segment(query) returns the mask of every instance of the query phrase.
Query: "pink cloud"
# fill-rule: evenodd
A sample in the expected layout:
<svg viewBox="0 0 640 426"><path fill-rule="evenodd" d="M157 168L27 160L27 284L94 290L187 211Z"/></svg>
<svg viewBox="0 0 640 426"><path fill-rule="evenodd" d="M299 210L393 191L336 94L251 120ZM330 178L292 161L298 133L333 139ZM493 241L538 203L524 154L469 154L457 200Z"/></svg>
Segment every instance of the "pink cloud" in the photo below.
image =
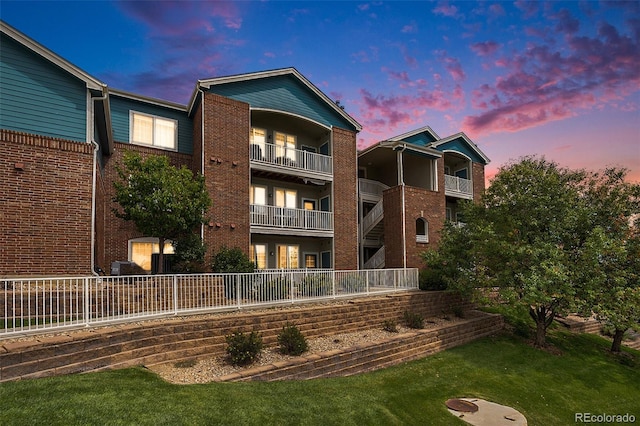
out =
<svg viewBox="0 0 640 426"><path fill-rule="evenodd" d="M404 25L402 29L401 30L402 33L417 33L418 31L417 24L414 22L409 23L411 24Z"/></svg>
<svg viewBox="0 0 640 426"><path fill-rule="evenodd" d="M433 13L443 15L449 17L456 17L459 11L458 7L451 5L446 2L444 2L439 4L433 9Z"/></svg>
<svg viewBox="0 0 640 426"><path fill-rule="evenodd" d="M600 23L595 37L577 36L573 34L577 29L569 15L560 13L557 17L558 22L557 29L565 35L568 47L561 50L554 50L554 46L530 44L525 52L516 55L508 59L504 58L498 61L506 70L506 74L497 77L492 84L484 84L472 92L472 106L482 111L478 114L466 117L463 122L464 130L474 135L503 131L516 131L577 115L581 110L597 108L603 106L614 107L624 99L640 90L640 21L634 22L636 38L620 34L616 28L606 23Z"/></svg>
<svg viewBox="0 0 640 426"><path fill-rule="evenodd" d="M539 10L539 2L536 0L517 0L514 4L517 8L523 12L524 18L530 18L537 14Z"/></svg>
<svg viewBox="0 0 640 426"><path fill-rule="evenodd" d="M488 41L482 42L475 43L470 46L471 50L479 56L486 56L491 55L498 50L500 46L497 42L493 41Z"/></svg>
<svg viewBox="0 0 640 426"><path fill-rule="evenodd" d="M501 4L497 3L496 3L489 6L489 10L491 14L495 17L499 16L503 16L505 15L505 11Z"/></svg>

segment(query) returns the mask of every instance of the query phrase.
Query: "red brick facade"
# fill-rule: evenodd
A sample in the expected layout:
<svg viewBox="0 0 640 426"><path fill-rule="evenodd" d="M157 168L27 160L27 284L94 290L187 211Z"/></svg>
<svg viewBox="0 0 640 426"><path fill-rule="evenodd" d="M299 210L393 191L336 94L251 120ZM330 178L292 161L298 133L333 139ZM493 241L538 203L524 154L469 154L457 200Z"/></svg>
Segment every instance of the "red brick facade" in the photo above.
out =
<svg viewBox="0 0 640 426"><path fill-rule="evenodd" d="M103 230L103 238L98 238L96 242L96 264L109 274L112 261L128 261L128 240L144 236L136 229L134 224L118 218L113 214L113 210L118 208L118 204L112 200L115 194L113 184L118 178L115 165L121 164L124 153L128 150L138 152L143 156L156 155L164 155L168 157L171 164L178 167L184 165L191 167L192 163L192 156L164 150L123 143L116 143L114 152L111 156L104 159L104 166L97 190L96 225L96 230Z"/></svg>
<svg viewBox="0 0 640 426"><path fill-rule="evenodd" d="M207 188L213 203L209 211L210 223L204 230L204 240L208 247L208 258L224 246L229 248L238 247L248 254L250 242L249 194L250 184L249 153L250 113L248 104L207 92L204 96L204 140L203 144L204 166L204 175Z"/></svg>
<svg viewBox="0 0 640 426"><path fill-rule="evenodd" d="M333 163L334 177L333 181L334 207L334 247L335 269L351 270L358 269L358 231L357 192L357 166L356 133L338 128L333 128Z"/></svg>
<svg viewBox="0 0 640 426"><path fill-rule="evenodd" d="M91 272L91 230L93 146L88 144L9 131L0 129L0 174L2 178L0 202L0 276L30 275L34 276L66 274L71 275L85 275Z"/></svg>

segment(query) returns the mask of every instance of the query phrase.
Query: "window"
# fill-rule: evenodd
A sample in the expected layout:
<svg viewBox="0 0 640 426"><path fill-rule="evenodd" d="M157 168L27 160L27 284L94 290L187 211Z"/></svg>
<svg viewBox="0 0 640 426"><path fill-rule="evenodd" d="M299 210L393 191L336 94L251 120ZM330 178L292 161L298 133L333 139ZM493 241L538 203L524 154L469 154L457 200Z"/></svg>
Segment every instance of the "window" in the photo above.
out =
<svg viewBox="0 0 640 426"><path fill-rule="evenodd" d="M423 218L418 218L416 221L416 242L423 243L427 243L429 242L428 237L428 222Z"/></svg>
<svg viewBox="0 0 640 426"><path fill-rule="evenodd" d="M318 255L315 253L305 253L304 256L305 268L317 268L318 264Z"/></svg>
<svg viewBox="0 0 640 426"><path fill-rule="evenodd" d="M134 262L144 270L150 272L151 270L151 260L152 254L159 253L159 238L137 238L135 239L129 240L129 253L128 260ZM174 254L173 246L171 241L165 241L163 254Z"/></svg>
<svg viewBox="0 0 640 426"><path fill-rule="evenodd" d="M295 190L291 190L278 188L276 190L276 207L297 208L297 193Z"/></svg>
<svg viewBox="0 0 640 426"><path fill-rule="evenodd" d="M331 252L329 251L323 251L325 252L321 252L321 268L328 269L332 268L331 267Z"/></svg>
<svg viewBox="0 0 640 426"><path fill-rule="evenodd" d="M131 126L131 143L152 146L166 149L177 150L177 130L178 124L176 120L169 119L135 112L131 112L130 118Z"/></svg>
<svg viewBox="0 0 640 426"><path fill-rule="evenodd" d="M251 150L250 154L252 159L257 160L262 160L264 155L266 155L265 149L266 149L265 142L266 144L266 130L257 128L251 128L249 141L250 139Z"/></svg>
<svg viewBox="0 0 640 426"><path fill-rule="evenodd" d="M282 269L294 269L299 268L299 247L296 245L277 245L277 268Z"/></svg>
<svg viewBox="0 0 640 426"><path fill-rule="evenodd" d="M316 200L308 199L303 199L303 209L308 210L316 210Z"/></svg>
<svg viewBox="0 0 640 426"><path fill-rule="evenodd" d="M267 187L263 186L255 185L251 185L250 192L250 204L261 205L266 205L267 195Z"/></svg>
<svg viewBox="0 0 640 426"><path fill-rule="evenodd" d="M296 161L296 137L292 135L276 132L275 134L276 156L278 158L282 158L294 162Z"/></svg>
<svg viewBox="0 0 640 426"><path fill-rule="evenodd" d="M267 248L266 244L254 244L250 246L250 257L256 266L257 269L267 269Z"/></svg>

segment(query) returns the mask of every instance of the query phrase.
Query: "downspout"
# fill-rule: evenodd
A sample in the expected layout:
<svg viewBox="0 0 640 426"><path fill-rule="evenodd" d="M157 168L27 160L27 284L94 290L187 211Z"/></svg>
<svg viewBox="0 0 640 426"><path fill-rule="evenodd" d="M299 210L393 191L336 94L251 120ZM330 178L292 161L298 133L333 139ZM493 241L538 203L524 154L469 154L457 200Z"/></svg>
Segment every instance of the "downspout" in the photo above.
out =
<svg viewBox="0 0 640 426"><path fill-rule="evenodd" d="M91 255L90 264L91 274L94 276L100 276L95 270L95 255L96 243L95 239L96 219L96 194L97 178L96 174L97 160L97 155L100 148L98 143L94 140L92 136L90 141L94 148L93 151L92 180L92 189L91 212ZM91 97L92 103L91 102L93 120L95 118L95 113L93 109L94 103L108 98L108 93L106 93L106 87L103 87L103 96L97 97ZM92 123L92 131L95 132L95 130Z"/></svg>
<svg viewBox="0 0 640 426"><path fill-rule="evenodd" d="M204 130L205 128L204 123L205 115L204 111L205 101L205 97L204 92L199 85L198 90L201 94L201 142L200 140L201 146L200 148L201 152L201 173L204 178L205 172L205 145L204 147L205 135ZM201 241L204 242L204 224L201 224ZM205 186L206 189L206 183Z"/></svg>

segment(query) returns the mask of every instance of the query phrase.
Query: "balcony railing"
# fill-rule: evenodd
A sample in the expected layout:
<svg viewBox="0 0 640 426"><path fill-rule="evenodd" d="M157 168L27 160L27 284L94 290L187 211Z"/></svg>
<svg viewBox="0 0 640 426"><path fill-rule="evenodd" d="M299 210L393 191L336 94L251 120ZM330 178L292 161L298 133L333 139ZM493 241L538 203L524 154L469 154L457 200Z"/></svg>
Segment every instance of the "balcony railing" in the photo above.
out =
<svg viewBox="0 0 640 426"><path fill-rule="evenodd" d="M271 144L257 145L259 144L250 144L250 159L253 163L303 171L318 173L329 175L333 175L333 164L332 157L324 155L297 149Z"/></svg>
<svg viewBox="0 0 640 426"><path fill-rule="evenodd" d="M445 191L446 195L450 195L468 199L473 199L473 193L472 184L471 180L460 178L456 176L445 175Z"/></svg>
<svg viewBox="0 0 640 426"><path fill-rule="evenodd" d="M275 228L320 231L333 231L333 213L325 211L311 210L288 208L265 205L256 205L254 204L250 206L250 222L252 226L257 226Z"/></svg>
<svg viewBox="0 0 640 426"><path fill-rule="evenodd" d="M390 187L377 181L361 178L358 179L359 185L359 192L361 196L367 196L372 197L378 199L382 198L383 192Z"/></svg>

